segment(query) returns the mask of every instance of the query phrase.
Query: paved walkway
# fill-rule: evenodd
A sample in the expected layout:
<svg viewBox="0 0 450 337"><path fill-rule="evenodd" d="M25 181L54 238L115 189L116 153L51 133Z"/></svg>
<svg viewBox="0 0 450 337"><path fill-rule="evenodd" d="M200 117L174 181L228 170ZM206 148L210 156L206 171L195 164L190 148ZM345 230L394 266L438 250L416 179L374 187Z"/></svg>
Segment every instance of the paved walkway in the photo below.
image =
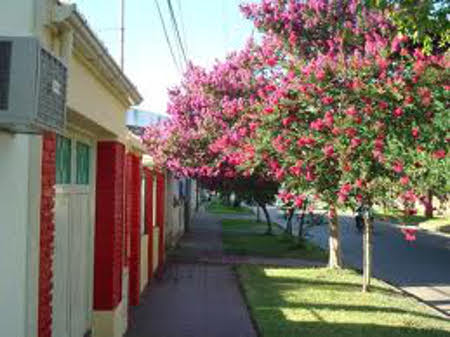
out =
<svg viewBox="0 0 450 337"><path fill-rule="evenodd" d="M192 262L188 260L182 261L178 257L183 255L193 258L203 256L218 259L223 258L223 252L220 234L220 225L217 217L205 213L201 213L196 216L190 232L183 237L174 258L169 258L166 269L162 279L153 281L147 293L143 296L141 304L135 308L131 316L129 330L126 337L257 337L248 312L241 294L236 277L230 265Z"/></svg>
<svg viewBox="0 0 450 337"><path fill-rule="evenodd" d="M374 237L374 276L392 283L398 286L405 291L413 295L439 310L450 318L450 237L418 230L416 242L408 243L399 229L391 224L381 223L376 223ZM362 236L356 231L353 217L343 215L340 219L341 225L341 234L344 262L351 267L361 269L362 255ZM309 229L310 238L324 248L328 249L328 226L317 226ZM273 219L284 226L285 221L277 209L271 206L270 212Z"/></svg>

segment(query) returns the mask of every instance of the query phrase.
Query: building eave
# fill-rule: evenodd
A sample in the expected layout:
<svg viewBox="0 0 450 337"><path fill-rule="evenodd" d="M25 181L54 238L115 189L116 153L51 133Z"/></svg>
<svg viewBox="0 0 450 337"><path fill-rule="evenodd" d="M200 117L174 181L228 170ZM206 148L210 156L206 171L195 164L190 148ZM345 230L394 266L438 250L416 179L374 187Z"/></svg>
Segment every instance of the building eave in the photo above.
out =
<svg viewBox="0 0 450 337"><path fill-rule="evenodd" d="M87 59L91 62L95 63L95 68L102 73L103 77L120 92L122 97L126 99L128 105L137 105L141 103L143 99L137 89L119 67L107 49L97 37L82 15L75 9L68 19L68 23L73 29L75 37L75 44L74 48Z"/></svg>

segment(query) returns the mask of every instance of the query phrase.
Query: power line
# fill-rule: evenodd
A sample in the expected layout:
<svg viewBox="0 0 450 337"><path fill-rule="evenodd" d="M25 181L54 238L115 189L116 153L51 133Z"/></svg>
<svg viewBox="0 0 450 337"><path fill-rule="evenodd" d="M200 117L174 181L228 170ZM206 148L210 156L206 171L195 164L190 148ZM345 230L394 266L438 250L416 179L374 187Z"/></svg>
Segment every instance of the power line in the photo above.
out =
<svg viewBox="0 0 450 337"><path fill-rule="evenodd" d="M179 66L172 47L167 30L164 19L162 14L161 9L159 5L158 0L154 0L159 16L163 29L166 41L169 48L172 59L179 73L180 72L181 74L180 66Z"/></svg>
<svg viewBox="0 0 450 337"><path fill-rule="evenodd" d="M171 34L172 42L175 44L174 49L177 59L182 69L184 72L185 64L182 51L182 50L177 39L175 25L173 24L173 20L171 16L170 9L170 8L167 2L166 2L168 14L170 18L169 20L170 22L169 27L170 25L172 36Z"/></svg>
<svg viewBox="0 0 450 337"><path fill-rule="evenodd" d="M181 50L185 62L187 65L188 60L186 54L183 43L181 39L180 33L178 27L177 18L176 20L175 14L173 9L171 0L167 0L167 2L169 9L170 14L173 26L175 30L178 43L179 47Z"/></svg>
<svg viewBox="0 0 450 337"><path fill-rule="evenodd" d="M188 45L186 41L187 40L186 31L184 23L184 17L182 11L181 0L177 0L177 2L179 14L181 25L181 29L183 42L186 50L187 54L189 54L189 50Z"/></svg>

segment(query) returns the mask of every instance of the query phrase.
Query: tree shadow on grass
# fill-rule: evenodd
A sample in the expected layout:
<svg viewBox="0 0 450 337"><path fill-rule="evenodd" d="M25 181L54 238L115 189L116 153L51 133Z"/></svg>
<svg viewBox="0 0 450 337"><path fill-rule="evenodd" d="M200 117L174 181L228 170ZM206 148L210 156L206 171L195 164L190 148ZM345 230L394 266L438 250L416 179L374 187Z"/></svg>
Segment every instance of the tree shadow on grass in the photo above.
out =
<svg viewBox="0 0 450 337"><path fill-rule="evenodd" d="M404 300L404 296L394 289L387 289L380 287L373 287L373 294L392 296L392 301L389 297L380 303L368 301L346 303L344 299L342 303L332 298L310 298L290 301L286 299L286 292L301 291L307 291L312 288L328 291L332 290L344 293L351 297L364 295L360 293L360 284L315 280L304 278L267 276L262 267L251 267L251 274L245 272L241 274L241 279L247 292L246 296L253 316L263 337L299 337L320 337L324 336L341 337L395 337L399 336L450 337L450 321L425 310L420 310L419 306L412 306L398 305L397 301Z"/></svg>

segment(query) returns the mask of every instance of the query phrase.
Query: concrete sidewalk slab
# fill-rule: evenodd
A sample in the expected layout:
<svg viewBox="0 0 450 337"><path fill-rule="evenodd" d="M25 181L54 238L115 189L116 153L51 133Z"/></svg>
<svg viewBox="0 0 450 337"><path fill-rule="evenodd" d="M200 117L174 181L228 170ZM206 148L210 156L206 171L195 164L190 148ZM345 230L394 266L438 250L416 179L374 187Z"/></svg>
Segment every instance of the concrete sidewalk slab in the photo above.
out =
<svg viewBox="0 0 450 337"><path fill-rule="evenodd" d="M135 308L127 337L247 337L256 337L247 308L241 295L236 278L230 266L197 264L181 264L175 263L168 266L162 280L153 283L148 292L144 297L141 305Z"/></svg>
<svg viewBox="0 0 450 337"><path fill-rule="evenodd" d="M140 305L132 310L129 329L125 337L253 337L257 336L245 303L240 291L237 278L233 271L232 266L227 264L219 265L200 263L190 263L203 256L214 257L219 259L223 258L223 251L221 237L220 217L202 212L197 215L193 222L191 232L186 234L181 240L178 247L172 256L168 260L163 276L160 280L154 280L144 295ZM188 258L182 262L176 262L179 257Z"/></svg>

